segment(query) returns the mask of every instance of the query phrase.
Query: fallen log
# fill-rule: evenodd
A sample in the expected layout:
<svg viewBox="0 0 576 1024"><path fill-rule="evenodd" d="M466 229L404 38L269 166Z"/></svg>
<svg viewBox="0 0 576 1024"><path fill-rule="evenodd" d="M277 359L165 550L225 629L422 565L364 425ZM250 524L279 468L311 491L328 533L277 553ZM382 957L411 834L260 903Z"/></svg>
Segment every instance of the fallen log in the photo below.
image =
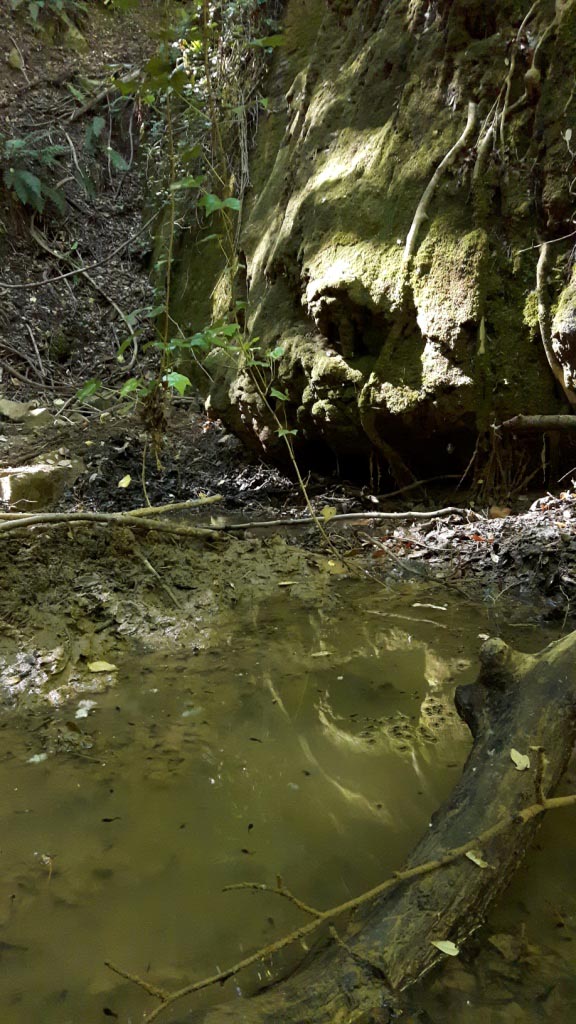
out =
<svg viewBox="0 0 576 1024"><path fill-rule="evenodd" d="M508 884L528 848L543 817L546 799L558 782L568 762L576 737L576 631L534 656L515 653L501 640L489 640L481 650L481 668L477 682L456 691L456 706L473 733L474 743L460 780L448 801L440 808L397 879L380 896L358 908L341 938L333 936L289 978L250 998L187 1013L177 1019L182 1024L227 1024L232 1021L253 1024L368 1024L389 1021L391 1012L403 1005L401 993L446 957L434 942L452 942L459 948L483 922L488 908ZM150 1014L155 1021L174 1000L173 996ZM418 866L433 865L420 875ZM472 848L474 861L464 855Z"/></svg>

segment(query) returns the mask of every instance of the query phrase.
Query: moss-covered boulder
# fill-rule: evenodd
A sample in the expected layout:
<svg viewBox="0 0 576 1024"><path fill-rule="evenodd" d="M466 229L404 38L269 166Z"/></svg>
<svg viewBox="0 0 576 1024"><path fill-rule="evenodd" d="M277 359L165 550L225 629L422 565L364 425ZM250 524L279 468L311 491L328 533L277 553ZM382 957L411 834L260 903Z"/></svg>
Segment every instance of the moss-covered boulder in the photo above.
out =
<svg viewBox="0 0 576 1024"><path fill-rule="evenodd" d="M479 435L493 422L520 413L550 413L564 408L565 400L549 369L537 330L525 314L535 289L539 241L570 231L574 205L570 190L572 156L564 135L574 112L573 83L565 68L576 66L576 4L543 0L525 21L526 3L516 0L491 5L479 0L338 3L334 0L288 0L285 17L285 46L278 52L268 85L268 111L261 123L251 161L252 188L244 207L240 257L246 268L247 329L264 348L283 347L274 384L289 396L280 411L302 447L322 445L340 457L357 459L380 450L398 476L403 464L416 473L450 457L456 469L467 465ZM249 373L219 364L210 387L210 406L248 440L272 455L280 449L277 427ZM408 260L404 249L416 209L437 168L463 133L471 101L477 117L472 137L438 179ZM550 278L551 304L564 284L571 240L556 244ZM557 339L573 338L573 293L564 292L555 320ZM210 260L192 251L182 258L182 280L204 280ZM192 320L209 319L211 310L196 303ZM186 302L179 302L179 316L186 316Z"/></svg>

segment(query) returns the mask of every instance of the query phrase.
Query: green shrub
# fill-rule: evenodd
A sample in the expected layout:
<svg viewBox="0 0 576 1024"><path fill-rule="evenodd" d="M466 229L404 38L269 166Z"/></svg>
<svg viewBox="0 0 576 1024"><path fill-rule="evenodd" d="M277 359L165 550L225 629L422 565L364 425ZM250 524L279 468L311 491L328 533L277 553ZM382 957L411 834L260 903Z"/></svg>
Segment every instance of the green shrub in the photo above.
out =
<svg viewBox="0 0 576 1024"><path fill-rule="evenodd" d="M63 193L53 185L51 172L60 168L59 158L68 152L67 147L59 145L41 145L41 137L32 134L24 138L0 138L0 165L4 185L15 194L23 205L31 207L38 212L43 213L47 201L51 200L62 213L65 208L65 198Z"/></svg>
<svg viewBox="0 0 576 1024"><path fill-rule="evenodd" d="M75 19L87 12L87 5L81 0L9 0L11 10L15 12L20 10L26 13L30 21L34 24L40 23L42 19L47 19L65 16Z"/></svg>

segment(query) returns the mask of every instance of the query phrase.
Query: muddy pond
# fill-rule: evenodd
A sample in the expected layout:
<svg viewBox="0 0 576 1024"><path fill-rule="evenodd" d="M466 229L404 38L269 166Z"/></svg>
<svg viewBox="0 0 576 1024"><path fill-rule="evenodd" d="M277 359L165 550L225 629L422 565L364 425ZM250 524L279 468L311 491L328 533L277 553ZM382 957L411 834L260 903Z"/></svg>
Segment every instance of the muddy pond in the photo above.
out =
<svg viewBox="0 0 576 1024"><path fill-rule="evenodd" d="M397 868L453 785L469 750L470 738L451 706L455 685L475 678L478 649L486 635L500 635L520 649L536 651L559 635L519 623L512 626L498 605L468 605L450 592L408 585L392 590L342 578L327 604L300 601L287 587L274 598L243 604L210 623L210 642L196 654L135 648L93 693L84 691L39 719L37 728L23 728L18 716L5 712L0 733L0 784L2 789L0 1018L8 1024L94 1024L108 1019L137 1024L156 1002L106 967L105 960L169 989L234 962L302 921L296 908L272 896L221 890L244 880L274 884L278 875L302 900L322 908L339 903L377 883ZM576 905L573 889L576 836L561 817L546 821L539 840L469 956L431 977L412 1000L419 1018L433 1023L486 1024L576 1020ZM267 978L268 966L226 986L230 999ZM195 999L166 1010L159 1020L184 1022ZM203 1001L222 1000L220 988Z"/></svg>

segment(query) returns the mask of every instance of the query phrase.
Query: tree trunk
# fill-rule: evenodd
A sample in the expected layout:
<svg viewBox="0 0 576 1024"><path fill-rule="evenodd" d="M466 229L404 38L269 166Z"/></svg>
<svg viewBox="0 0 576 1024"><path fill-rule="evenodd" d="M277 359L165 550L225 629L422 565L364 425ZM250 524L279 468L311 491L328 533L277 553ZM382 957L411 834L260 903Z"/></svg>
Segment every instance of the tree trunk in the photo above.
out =
<svg viewBox="0 0 576 1024"><path fill-rule="evenodd" d="M343 937L346 948L332 940L288 979L251 998L192 1013L184 1019L191 1024L221 1024L242 1019L243 1024L367 1024L387 1021L389 1009L399 1007L402 993L445 957L432 942L449 939L460 947L481 924L491 903L506 887L533 839L543 815L523 821L518 813L548 795L557 784L569 760L576 736L576 631L534 657L516 653L500 640L489 640L481 650L481 669L477 683L457 690L456 707L473 732L474 744L459 782L406 863L408 868L444 858L447 852L471 842L506 818L508 825L474 848L490 866L482 868L465 856L410 881L403 882L356 913ZM529 756L530 767L519 771L510 755L512 750Z"/></svg>

